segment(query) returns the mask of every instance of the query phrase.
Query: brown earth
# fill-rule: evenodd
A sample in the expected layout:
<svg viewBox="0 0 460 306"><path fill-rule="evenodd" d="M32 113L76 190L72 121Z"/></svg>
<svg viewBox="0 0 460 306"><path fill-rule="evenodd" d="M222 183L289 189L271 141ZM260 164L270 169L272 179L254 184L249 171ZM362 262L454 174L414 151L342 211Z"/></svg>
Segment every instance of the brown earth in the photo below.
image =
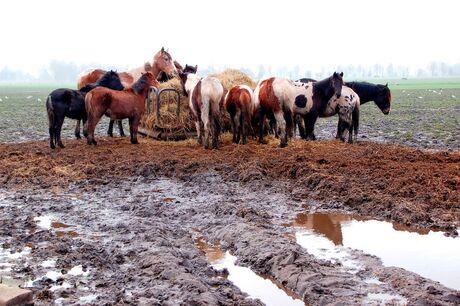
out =
<svg viewBox="0 0 460 306"><path fill-rule="evenodd" d="M306 142L296 139L285 149L278 148L274 139L267 146L253 142L245 146L231 144L226 136L220 149L211 151L202 149L192 140L174 143L169 143L143 139L138 146L130 145L127 139L101 139L101 144L95 147L89 147L77 140L67 140L67 148L52 151L43 140L17 144L0 144L0 183L17 188L49 188L64 187L69 183L88 181L98 184L113 178L120 178L153 173L170 177L182 177L215 169L224 179L249 183L255 180L279 180L288 182L288 190L294 198L312 198L333 206L338 203L348 210L415 226L446 229L452 229L460 225L460 150L424 151L397 145L386 145L363 141L350 145L335 141Z"/></svg>
<svg viewBox="0 0 460 306"><path fill-rule="evenodd" d="M453 305L460 303L460 292L400 268L383 266L378 258L356 251L352 253L364 268L358 273L349 273L339 264L317 259L292 240L293 230L284 226L299 212L318 210L338 210L402 223L420 228L441 229L454 236L460 223L460 150L424 151L397 145L386 145L363 141L350 145L335 141L292 141L287 148L277 148L278 141L272 138L266 146L253 142L245 146L231 144L229 135L225 135L220 150L205 150L193 140L174 143L140 139L140 145L131 145L127 138L99 138L98 146L88 146L82 141L67 139L65 149L50 150L45 141L0 145L0 181L4 204L0 205L1 220L0 235L3 249L19 251L30 246L31 254L15 262L9 276L20 279L37 279L47 271L39 264L49 258L56 258L56 269L64 274L59 280L44 278L34 282L33 288L37 305L46 305L59 299L66 304L78 304L81 298L92 293L98 298L90 303L97 305L141 304L150 305L260 305L259 301L250 299L229 281L221 277L222 273L211 268L195 242L198 237L218 245L238 257L238 263L273 279L310 305L342 304L348 305L381 303L366 300L368 294L398 294L407 299L408 304ZM40 230L33 217L52 214L57 219L50 230ZM65 273L78 264L89 270L89 276L83 279ZM64 282L70 283L70 288L51 289ZM383 282L379 285L366 282L371 277Z"/></svg>

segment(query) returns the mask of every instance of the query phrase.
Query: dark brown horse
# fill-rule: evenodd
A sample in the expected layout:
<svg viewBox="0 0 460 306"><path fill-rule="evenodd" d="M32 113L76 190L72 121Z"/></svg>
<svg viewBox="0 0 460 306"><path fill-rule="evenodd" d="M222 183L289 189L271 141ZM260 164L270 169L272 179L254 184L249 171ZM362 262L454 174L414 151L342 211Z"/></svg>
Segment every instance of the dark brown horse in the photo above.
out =
<svg viewBox="0 0 460 306"><path fill-rule="evenodd" d="M100 87L91 91L86 95L85 102L88 118L87 128L88 134L87 143L96 145L97 143L94 138L94 131L96 126L100 119L104 114L114 120L120 120L128 118L129 121L131 144L138 144L137 135L138 126L145 109L144 101L149 88L156 80L151 71L141 75L137 82L130 87L121 91L116 91L109 89Z"/></svg>
<svg viewBox="0 0 460 306"><path fill-rule="evenodd" d="M194 66L186 64L185 68L176 61L174 61L174 64L176 68L178 73L193 73L193 74L197 73L197 65ZM157 79L158 83L159 81L160 83L169 81L169 80L173 78L162 71L161 71L158 76Z"/></svg>
<svg viewBox="0 0 460 306"><path fill-rule="evenodd" d="M59 147L64 148L61 138L61 131L65 116L66 117L79 120L82 120L85 124L87 117L85 106L85 95L91 90L97 87L101 86L117 90L123 90L123 86L117 73L113 71L107 71L96 83L88 84L79 90L66 89L64 88L54 90L47 96L46 105L49 123L50 147L54 150L56 143ZM80 138L79 131L74 132L77 138Z"/></svg>

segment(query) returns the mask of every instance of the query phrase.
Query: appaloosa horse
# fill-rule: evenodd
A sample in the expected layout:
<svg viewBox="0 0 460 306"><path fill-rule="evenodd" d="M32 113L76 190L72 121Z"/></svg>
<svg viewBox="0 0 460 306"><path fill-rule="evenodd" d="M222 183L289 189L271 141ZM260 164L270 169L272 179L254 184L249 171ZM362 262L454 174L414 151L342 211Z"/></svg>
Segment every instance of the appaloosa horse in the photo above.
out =
<svg viewBox="0 0 460 306"><path fill-rule="evenodd" d="M156 80L151 72L146 72L130 87L120 91L116 91L109 89L100 87L96 88L88 93L85 98L85 102L88 118L87 128L88 132L87 143L96 145L97 143L94 137L94 131L96 126L100 119L104 114L114 120L129 119L130 135L131 144L138 144L137 136L138 126L145 109L145 100L149 87L153 85Z"/></svg>
<svg viewBox="0 0 460 306"><path fill-rule="evenodd" d="M253 133L252 125L251 121L254 110L253 97L253 91L248 85L236 85L229 90L225 97L224 104L224 108L226 109L230 116L232 126L233 138L233 142L238 144L240 141L241 136L242 138L242 143L247 144L247 136L249 132Z"/></svg>
<svg viewBox="0 0 460 306"><path fill-rule="evenodd" d="M125 87L131 86L135 80L139 79L142 73L151 72L154 76L155 80L162 71L167 75L177 75L177 70L174 64L174 61L169 53L163 48L155 54L151 63L147 62L142 66L128 71L119 73L122 82ZM100 77L105 71L101 69L94 69L81 73L77 80L77 88L80 88L89 83L92 83ZM113 135L113 126L114 122L110 120L108 131L108 135L112 137ZM120 120L118 124L120 132L120 136L124 136L122 124ZM80 123L78 120L76 129L80 127ZM158 83L156 81L152 84L157 87Z"/></svg>
<svg viewBox="0 0 460 306"><path fill-rule="evenodd" d="M309 119L307 127L307 138L315 139L313 131L315 122L320 112L326 107L327 103L333 95L340 96L343 83L343 73L337 73L335 71L333 75L321 81L310 83L295 82L285 78L278 78L272 77L259 82L254 92L254 104L256 108L255 118L259 125L259 141L263 143L263 125L265 121L265 116L273 115L276 119L276 123L280 136L280 147L287 147L288 139L288 134L292 134L293 122L293 115L299 114Z"/></svg>
<svg viewBox="0 0 460 306"><path fill-rule="evenodd" d="M85 107L85 97L88 92L93 89L100 86L107 87L116 90L122 90L123 86L117 73L111 70L102 75L102 77L94 83L86 85L79 90L65 89L57 89L51 92L48 96L46 102L47 113L49 122L50 146L53 150L56 144L63 148L65 148L61 140L61 131L65 116L66 117L81 120L85 123L87 119L87 115ZM75 131L76 138L80 138L80 131L79 129Z"/></svg>
<svg viewBox="0 0 460 306"><path fill-rule="evenodd" d="M203 143L205 148L209 149L209 142L210 132L212 135L212 149L218 149L218 139L221 129L220 106L223 102L224 94L224 89L221 83L217 78L208 76L201 79L197 74L185 73L181 73L180 76L181 81L185 95L189 97L189 105L191 113L194 118L198 137L198 143L201 144Z"/></svg>
<svg viewBox="0 0 460 306"><path fill-rule="evenodd" d="M366 82L345 82L344 84L350 94L346 94L342 93L341 99L336 99L332 98L328 105L328 108L336 107L336 112L321 113L319 117L328 117L339 113L339 120L336 137L344 141L343 132L346 128L351 129L352 124L356 138L358 132L359 124L359 104L363 104L370 101L374 101L375 103L384 114L388 114L391 109L391 93L388 84L384 85L378 84L373 84ZM299 128L299 132L302 138L306 138L303 122L296 117L296 122ZM305 78L298 80L305 83L316 81L312 79ZM349 134L349 143L351 139ZM358 96L357 101L356 100L356 95Z"/></svg>

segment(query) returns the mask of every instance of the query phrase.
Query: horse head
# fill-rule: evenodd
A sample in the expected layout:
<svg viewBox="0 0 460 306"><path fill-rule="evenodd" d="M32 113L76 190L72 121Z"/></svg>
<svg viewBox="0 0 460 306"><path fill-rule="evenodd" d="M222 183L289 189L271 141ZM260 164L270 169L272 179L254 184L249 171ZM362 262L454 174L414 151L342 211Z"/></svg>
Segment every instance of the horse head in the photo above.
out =
<svg viewBox="0 0 460 306"><path fill-rule="evenodd" d="M186 65L183 71L185 73L197 73L197 65L194 66L186 64Z"/></svg>
<svg viewBox="0 0 460 306"><path fill-rule="evenodd" d="M183 94L187 97L192 90L199 81L200 81L201 77L193 73L185 72L179 72L179 77L181 81L183 92Z"/></svg>
<svg viewBox="0 0 460 306"><path fill-rule="evenodd" d="M164 46L160 51L155 54L152 65L156 66L157 68L165 73L169 76L173 76L177 75L177 70L175 64L174 66L174 61L171 56L168 52L164 50Z"/></svg>
<svg viewBox="0 0 460 306"><path fill-rule="evenodd" d="M120 78L117 72L112 70L105 72L104 74L97 82L98 85L110 88L116 90L121 90L125 89L121 82Z"/></svg>
<svg viewBox="0 0 460 306"><path fill-rule="evenodd" d="M389 88L388 83L385 85L377 85L378 89L378 93L376 98L374 100L375 104L379 107L383 114L387 115L390 113L391 109L391 92Z"/></svg>
<svg viewBox="0 0 460 306"><path fill-rule="evenodd" d="M339 98L341 94L342 87L344 82L343 81L343 72L340 73L334 72L332 76L330 78L330 84L337 98Z"/></svg>

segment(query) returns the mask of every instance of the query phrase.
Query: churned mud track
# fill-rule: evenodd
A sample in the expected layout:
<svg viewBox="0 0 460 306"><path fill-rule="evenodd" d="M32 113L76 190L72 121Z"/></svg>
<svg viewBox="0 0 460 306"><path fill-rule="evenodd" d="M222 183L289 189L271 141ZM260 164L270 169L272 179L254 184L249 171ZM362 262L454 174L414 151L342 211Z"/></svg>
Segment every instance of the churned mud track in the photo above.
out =
<svg viewBox="0 0 460 306"><path fill-rule="evenodd" d="M15 250L31 247L30 259L21 259L12 270L14 275L36 279L47 272L40 264L50 258L56 260L55 269L65 273L57 283L68 283L71 287L49 290L56 281L46 279L36 282L34 289L40 305L61 299L67 303L78 303L80 298L91 294L98 297L94 304L221 304L225 305L260 304L249 298L212 268L194 242L201 237L210 244L217 244L237 257L239 263L277 280L307 303L314 305L341 302L348 304L362 303L368 294L400 294L411 304L420 303L453 305L460 301L458 292L402 269L384 267L378 259L358 251L351 253L363 266L358 272L351 273L339 264L333 264L316 258L309 254L292 239L292 229L283 226L299 212L320 209L336 209L404 223L423 228L440 228L454 234L459 224L460 210L459 173L460 155L458 151L426 152L403 147L362 142L352 146L333 141L304 142L294 141L285 149L276 148L275 144L238 146L226 143L217 151L205 151L193 142L163 143L144 139L139 146L129 145L127 139L102 139L97 147L88 147L80 141L68 140L66 149L51 151L43 141L0 146L0 178L5 205L0 207L2 223L0 230L4 248ZM76 235L59 234L58 229L44 230L39 228L33 218L42 215L48 215L70 226ZM67 273L79 264L90 274L83 280ZM367 282L369 278L379 278L379 285Z"/></svg>

